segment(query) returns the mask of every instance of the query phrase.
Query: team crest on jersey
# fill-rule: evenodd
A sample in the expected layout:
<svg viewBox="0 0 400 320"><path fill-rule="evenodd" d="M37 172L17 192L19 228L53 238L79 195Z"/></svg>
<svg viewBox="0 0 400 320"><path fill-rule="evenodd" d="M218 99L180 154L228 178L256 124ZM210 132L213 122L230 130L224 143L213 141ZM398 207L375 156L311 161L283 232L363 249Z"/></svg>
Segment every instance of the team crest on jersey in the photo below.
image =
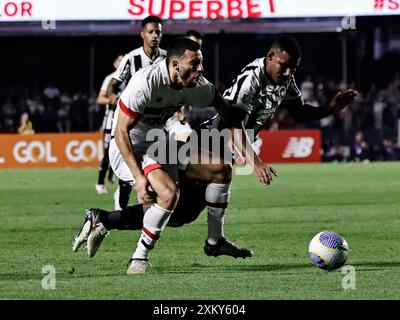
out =
<svg viewBox="0 0 400 320"><path fill-rule="evenodd" d="M269 96L269 97L274 103L278 103L278 104L283 100L285 96L287 91L287 87L283 85L284 86L280 86L268 85L263 93L264 95Z"/></svg>
<svg viewBox="0 0 400 320"><path fill-rule="evenodd" d="M141 89L137 89L134 95L135 95L136 98L139 98L143 96L144 94L143 90Z"/></svg>

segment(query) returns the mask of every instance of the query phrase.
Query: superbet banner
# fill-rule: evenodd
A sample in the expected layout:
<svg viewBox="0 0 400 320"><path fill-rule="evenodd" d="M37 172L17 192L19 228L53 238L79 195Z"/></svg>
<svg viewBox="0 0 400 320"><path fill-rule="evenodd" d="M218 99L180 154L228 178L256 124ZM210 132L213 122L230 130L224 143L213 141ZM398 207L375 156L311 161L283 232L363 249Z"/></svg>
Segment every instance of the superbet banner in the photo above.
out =
<svg viewBox="0 0 400 320"><path fill-rule="evenodd" d="M101 133L74 133L70 134L37 134L24 136L16 134L0 134L0 169L13 168L33 168L94 167L98 166L103 156L103 141Z"/></svg>
<svg viewBox="0 0 400 320"><path fill-rule="evenodd" d="M270 163L310 163L321 162L321 134L319 130L290 130L268 131L263 130L259 134L259 139L256 141L255 146L256 151L263 162Z"/></svg>
<svg viewBox="0 0 400 320"><path fill-rule="evenodd" d="M84 20L88 21L99 20L141 20L149 15L156 15L165 20L184 19L236 19L259 18L290 18L313 17L337 17L383 15L400 15L400 0L112 0L26 0L0 0L0 22L21 21L75 21Z"/></svg>

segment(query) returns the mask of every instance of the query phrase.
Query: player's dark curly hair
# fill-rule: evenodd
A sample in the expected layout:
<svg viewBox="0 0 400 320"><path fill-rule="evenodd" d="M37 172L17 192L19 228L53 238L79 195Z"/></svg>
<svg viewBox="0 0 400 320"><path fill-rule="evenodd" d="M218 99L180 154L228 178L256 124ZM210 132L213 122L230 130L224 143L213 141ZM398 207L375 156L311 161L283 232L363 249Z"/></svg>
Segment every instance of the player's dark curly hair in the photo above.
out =
<svg viewBox="0 0 400 320"><path fill-rule="evenodd" d="M293 37L289 35L282 35L274 39L274 40L271 46L271 48L275 48L280 50L281 51L285 51L293 58L297 60L300 59L301 55L301 48L297 40Z"/></svg>
<svg viewBox="0 0 400 320"><path fill-rule="evenodd" d="M190 30L188 30L185 34L186 37L188 37L192 36L198 39L203 40L204 40L204 34L196 30L192 29Z"/></svg>
<svg viewBox="0 0 400 320"><path fill-rule="evenodd" d="M173 41L168 49L167 56L167 62L169 62L172 57L178 57L178 58L182 57L186 49L187 50L192 51L196 51L200 50L200 45L196 42L184 36L185 37L180 37Z"/></svg>
<svg viewBox="0 0 400 320"><path fill-rule="evenodd" d="M141 23L142 27L142 28L148 23L157 23L162 24L162 20L159 17L155 16L149 16L144 19L143 19Z"/></svg>

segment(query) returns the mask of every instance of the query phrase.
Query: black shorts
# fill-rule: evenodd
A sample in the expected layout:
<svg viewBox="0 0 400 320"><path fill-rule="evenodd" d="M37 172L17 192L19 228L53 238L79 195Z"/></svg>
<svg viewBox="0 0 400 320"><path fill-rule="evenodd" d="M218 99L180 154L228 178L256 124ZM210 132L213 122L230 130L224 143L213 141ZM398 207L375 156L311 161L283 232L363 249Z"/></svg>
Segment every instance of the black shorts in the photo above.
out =
<svg viewBox="0 0 400 320"><path fill-rule="evenodd" d="M233 164L234 157L230 149L227 144L227 139L222 134L216 142L210 135L207 143L207 140L205 145L208 145L208 150L215 155L223 159L225 164ZM198 148L203 148L204 142L202 139L203 138L202 131L209 131L213 129L218 130L213 123L214 118L204 122L199 126L194 129L197 135L198 139L197 143ZM218 142L219 148L212 144Z"/></svg>
<svg viewBox="0 0 400 320"><path fill-rule="evenodd" d="M195 221L201 213L206 207L205 192L209 182L201 180L188 179L186 176L184 171L179 170L179 181L180 197L177 206L173 212L167 225L173 227L178 227ZM227 163L233 163L232 155L229 151L227 154L227 148L222 138L221 137L220 150L220 154L224 155L227 160ZM199 130L210 130L211 128L207 123L197 128L196 128L199 138L201 135ZM201 140L198 139L199 147L201 147ZM212 139L210 138L209 146L211 146ZM181 147L183 143L178 146Z"/></svg>
<svg viewBox="0 0 400 320"><path fill-rule="evenodd" d="M174 227L178 227L192 222L196 220L200 214L206 207L205 193L208 183L208 182L199 180L195 180L186 178L184 171L179 171L179 181L180 197L177 206L171 215L168 226Z"/></svg>

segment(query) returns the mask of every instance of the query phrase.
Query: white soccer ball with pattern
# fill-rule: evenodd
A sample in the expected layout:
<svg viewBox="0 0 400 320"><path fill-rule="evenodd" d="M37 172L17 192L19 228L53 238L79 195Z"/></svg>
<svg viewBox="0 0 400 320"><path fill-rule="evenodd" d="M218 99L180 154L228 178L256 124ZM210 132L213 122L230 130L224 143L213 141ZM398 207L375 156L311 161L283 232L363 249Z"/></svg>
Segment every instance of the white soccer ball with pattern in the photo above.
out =
<svg viewBox="0 0 400 320"><path fill-rule="evenodd" d="M342 236L335 232L331 231L322 231L313 237L309 244L309 257L312 263L319 268L326 270L334 270L339 268L343 266L347 260L349 248L346 240Z"/></svg>

